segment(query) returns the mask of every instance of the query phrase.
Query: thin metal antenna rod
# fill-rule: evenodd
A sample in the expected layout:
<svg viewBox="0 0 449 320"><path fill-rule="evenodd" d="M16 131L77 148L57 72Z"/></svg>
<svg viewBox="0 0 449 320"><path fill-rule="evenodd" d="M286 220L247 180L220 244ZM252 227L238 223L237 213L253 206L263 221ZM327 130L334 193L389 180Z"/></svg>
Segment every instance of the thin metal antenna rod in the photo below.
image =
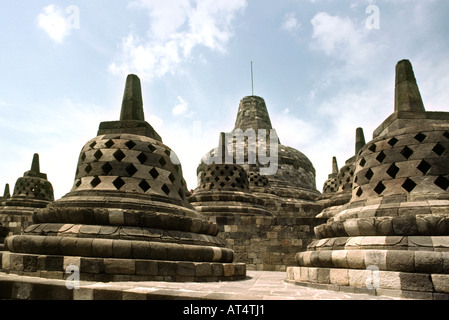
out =
<svg viewBox="0 0 449 320"><path fill-rule="evenodd" d="M252 92L252 96L254 96L254 89L253 74L253 64L251 60L251 78Z"/></svg>

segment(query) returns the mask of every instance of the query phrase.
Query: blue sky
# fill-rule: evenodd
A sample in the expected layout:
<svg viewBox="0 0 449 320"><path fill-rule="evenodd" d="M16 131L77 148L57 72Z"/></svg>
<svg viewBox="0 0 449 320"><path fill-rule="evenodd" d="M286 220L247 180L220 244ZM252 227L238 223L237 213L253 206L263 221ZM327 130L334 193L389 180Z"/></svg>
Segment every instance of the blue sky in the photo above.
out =
<svg viewBox="0 0 449 320"><path fill-rule="evenodd" d="M71 190L80 150L87 141L96 136L100 121L118 120L126 75L133 72L141 78L146 120L159 132L164 142L178 154L189 188L196 188L196 168L202 156L218 143L219 132L232 131L240 99L251 94L250 61L254 66L254 94L265 98L272 122L282 143L300 150L312 161L317 173L317 189L321 191L324 182L332 168L331 159L336 155L340 168L354 153L355 129L362 126L367 142L372 138L372 132L393 110L395 64L404 57L412 62L427 111L449 111L449 40L447 36L449 7L448 0L345 1L339 0L190 0L80 1L17 0L0 2L0 141L1 155L0 188L9 183L12 191L16 180L29 170L34 153L39 153L41 169L54 186L56 200Z"/></svg>

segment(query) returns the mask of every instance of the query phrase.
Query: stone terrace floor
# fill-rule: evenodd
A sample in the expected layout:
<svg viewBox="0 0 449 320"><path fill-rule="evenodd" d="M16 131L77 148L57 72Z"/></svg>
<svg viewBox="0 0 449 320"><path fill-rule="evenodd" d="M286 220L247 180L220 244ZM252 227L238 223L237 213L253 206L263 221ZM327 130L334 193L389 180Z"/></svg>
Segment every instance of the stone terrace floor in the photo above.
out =
<svg viewBox="0 0 449 320"><path fill-rule="evenodd" d="M56 280L22 276L12 274L0 273L0 298L5 299L40 300L150 300L158 299L167 300L258 300L386 300L400 300L399 298L347 292L327 290L305 287L285 282L286 272L247 271L247 279L240 281L204 283L180 283L149 281L137 282L121 282L107 283L80 281L80 289L68 290L64 280Z"/></svg>

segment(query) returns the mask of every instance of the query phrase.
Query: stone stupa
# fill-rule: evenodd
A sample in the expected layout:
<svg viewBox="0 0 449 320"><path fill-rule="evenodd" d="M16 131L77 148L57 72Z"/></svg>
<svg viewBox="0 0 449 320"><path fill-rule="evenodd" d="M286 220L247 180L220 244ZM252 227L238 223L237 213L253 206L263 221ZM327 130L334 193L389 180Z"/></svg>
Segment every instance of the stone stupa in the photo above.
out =
<svg viewBox="0 0 449 320"><path fill-rule="evenodd" d="M15 185L12 197L9 194L9 185L6 185L2 204L0 207L0 222L3 226L8 228L10 234L19 235L33 222L33 214L39 209L45 207L54 200L54 193L52 185L48 180L46 174L40 172L39 154L34 154L30 171L25 172L22 177L18 178Z"/></svg>
<svg viewBox="0 0 449 320"><path fill-rule="evenodd" d="M308 246L308 250L297 254L298 267L288 268L287 279L303 285L342 290L352 290L422 299L448 299L449 293L449 112L426 112L416 81L411 63L407 60L402 60L396 65L395 111L373 132L373 139L362 148L357 156L351 200L330 218L328 222L315 228L318 239Z"/></svg>
<svg viewBox="0 0 449 320"><path fill-rule="evenodd" d="M225 133L222 139L226 153L225 161L221 160L220 148L214 148L203 157L197 169L198 187L189 200L198 210L207 212L220 228L220 235L234 251L238 262L244 262L251 270L282 271L295 263L295 254L314 239L313 227L326 221L324 218L314 218L323 208L314 201L321 195L316 189L315 170L310 160L301 152L291 147L282 145L272 125L264 99L257 96L246 96L240 102L234 128L231 132ZM229 189L235 174L247 176L248 183L240 190L227 190L219 187L219 182ZM205 190L208 186L207 178L214 183L214 190ZM224 165L212 166L218 161ZM227 166L230 170L222 170Z"/></svg>
<svg viewBox="0 0 449 320"><path fill-rule="evenodd" d="M35 223L26 229L24 235L7 237L4 244L10 252L2 254L3 269L8 271L64 279L67 266L78 268L81 280L108 281L133 280L182 281L210 281L243 279L246 275L245 264L233 263L234 255L232 250L226 248L223 241L217 237L219 227L194 209L187 200L188 192L179 161L174 152L162 142L161 138L144 117L140 79L134 75L128 75L126 82L120 120L101 123L96 137L87 142L80 152L73 189L63 197L37 212L34 218Z"/></svg>

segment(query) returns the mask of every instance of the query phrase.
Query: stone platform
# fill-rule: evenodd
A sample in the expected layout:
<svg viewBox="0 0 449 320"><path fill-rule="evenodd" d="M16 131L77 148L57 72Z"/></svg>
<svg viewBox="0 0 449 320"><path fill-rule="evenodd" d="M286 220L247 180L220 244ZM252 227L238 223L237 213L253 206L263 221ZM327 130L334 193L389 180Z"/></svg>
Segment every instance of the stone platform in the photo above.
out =
<svg viewBox="0 0 449 320"><path fill-rule="evenodd" d="M350 288L346 291L335 291L294 285L285 281L285 272L255 271L247 271L247 276L245 280L237 281L213 282L188 282L184 283L156 281L123 282L104 283L85 281L80 281L79 289L67 289L65 280L57 280L0 273L0 299L27 300L216 300L249 300L254 301L283 300L400 300L400 297L375 296L368 293L356 293Z"/></svg>

